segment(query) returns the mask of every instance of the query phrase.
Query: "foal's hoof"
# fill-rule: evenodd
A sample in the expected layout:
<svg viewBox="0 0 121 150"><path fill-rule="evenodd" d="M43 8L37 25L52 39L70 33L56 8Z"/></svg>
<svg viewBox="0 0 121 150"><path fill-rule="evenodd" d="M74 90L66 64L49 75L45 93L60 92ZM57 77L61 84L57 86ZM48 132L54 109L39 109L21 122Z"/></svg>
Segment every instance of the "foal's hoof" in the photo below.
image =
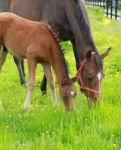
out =
<svg viewBox="0 0 121 150"><path fill-rule="evenodd" d="M23 111L24 113L28 112L29 108L27 107L23 107Z"/></svg>
<svg viewBox="0 0 121 150"><path fill-rule="evenodd" d="M5 111L2 104L2 101L0 99L0 112L4 112Z"/></svg>

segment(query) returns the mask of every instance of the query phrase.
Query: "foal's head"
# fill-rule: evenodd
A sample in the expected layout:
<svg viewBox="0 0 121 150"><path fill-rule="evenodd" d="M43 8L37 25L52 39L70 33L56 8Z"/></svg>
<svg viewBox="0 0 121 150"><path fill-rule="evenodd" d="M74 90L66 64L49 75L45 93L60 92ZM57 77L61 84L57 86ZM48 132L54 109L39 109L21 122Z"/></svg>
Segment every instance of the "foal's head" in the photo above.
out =
<svg viewBox="0 0 121 150"><path fill-rule="evenodd" d="M104 76L103 65L103 58L105 58L108 54L110 50L110 47L104 54L100 55L96 52L92 51L87 52L87 53L84 59L80 64L80 67L77 74L77 79L80 85L82 93L83 91L84 93L88 99L88 102L90 106L93 101L96 105L97 100L99 100L101 93L101 82Z"/></svg>
<svg viewBox="0 0 121 150"><path fill-rule="evenodd" d="M73 81L67 77L64 77L62 83L62 85L60 89L60 94L62 99L65 106L68 111L70 110L74 110L74 105L75 101L76 93L73 83Z"/></svg>

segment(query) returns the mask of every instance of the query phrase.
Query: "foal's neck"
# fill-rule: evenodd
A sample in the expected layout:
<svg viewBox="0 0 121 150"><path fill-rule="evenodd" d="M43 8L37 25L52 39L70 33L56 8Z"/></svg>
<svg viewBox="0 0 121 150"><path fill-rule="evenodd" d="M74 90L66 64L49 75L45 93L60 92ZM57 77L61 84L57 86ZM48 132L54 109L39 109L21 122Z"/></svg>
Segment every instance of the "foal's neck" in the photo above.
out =
<svg viewBox="0 0 121 150"><path fill-rule="evenodd" d="M52 41L51 49L52 53L51 51L51 64L56 75L57 80L60 87L62 85L62 81L65 76L67 80L69 78L68 75L68 70L64 56L63 52L60 47L59 40L57 36L50 26L44 24L42 25L45 25L49 32L50 32L52 39L53 43Z"/></svg>
<svg viewBox="0 0 121 150"><path fill-rule="evenodd" d="M64 77L68 79L69 77L68 76L68 72L67 67L65 62L65 58L64 58L62 53L61 55L61 50L58 50L58 52L56 54L54 50L53 54L55 55L51 56L55 59L52 60L52 66L56 75L56 76L59 86L62 86L62 82L64 78Z"/></svg>

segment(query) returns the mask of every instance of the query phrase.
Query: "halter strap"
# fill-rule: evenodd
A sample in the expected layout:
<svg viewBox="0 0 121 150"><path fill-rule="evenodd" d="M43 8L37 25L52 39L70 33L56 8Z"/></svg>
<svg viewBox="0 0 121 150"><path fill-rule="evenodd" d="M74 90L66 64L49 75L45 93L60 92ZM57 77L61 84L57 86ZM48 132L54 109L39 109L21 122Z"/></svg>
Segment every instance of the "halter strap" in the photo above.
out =
<svg viewBox="0 0 121 150"><path fill-rule="evenodd" d="M77 73L77 80L79 81L81 89L85 90L92 93L99 94L102 92L98 89L93 89L86 86L85 85L82 79L81 72L84 66L87 61L86 57L80 64L80 67Z"/></svg>

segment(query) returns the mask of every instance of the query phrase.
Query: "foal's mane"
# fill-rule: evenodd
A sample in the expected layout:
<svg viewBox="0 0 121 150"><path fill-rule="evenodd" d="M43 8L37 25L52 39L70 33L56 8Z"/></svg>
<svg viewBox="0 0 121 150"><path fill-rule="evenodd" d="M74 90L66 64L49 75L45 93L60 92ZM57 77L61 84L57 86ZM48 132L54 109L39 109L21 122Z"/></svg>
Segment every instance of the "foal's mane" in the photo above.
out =
<svg viewBox="0 0 121 150"><path fill-rule="evenodd" d="M61 49L60 42L60 41L57 35L53 30L50 25L43 23L41 24L43 25L47 28L49 32L52 36L58 48L60 55L60 56L62 59L64 66L66 75L69 75L68 74L68 68L64 55L64 49ZM68 77L69 76L67 76L67 77Z"/></svg>

